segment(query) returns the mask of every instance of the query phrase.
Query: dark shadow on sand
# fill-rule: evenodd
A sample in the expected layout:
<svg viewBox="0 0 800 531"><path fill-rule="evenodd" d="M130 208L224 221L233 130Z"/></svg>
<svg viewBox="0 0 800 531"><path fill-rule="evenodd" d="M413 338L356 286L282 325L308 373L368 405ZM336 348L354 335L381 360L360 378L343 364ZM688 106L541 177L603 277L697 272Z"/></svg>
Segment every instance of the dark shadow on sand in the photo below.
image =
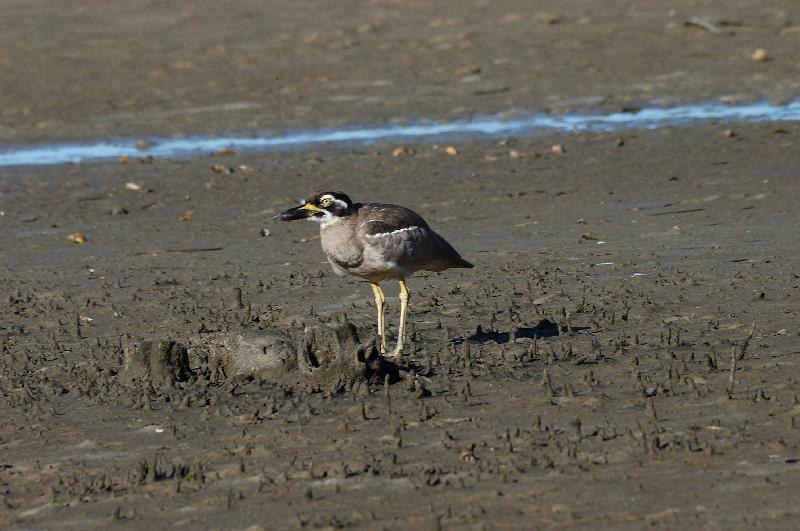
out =
<svg viewBox="0 0 800 531"><path fill-rule="evenodd" d="M547 319L543 319L534 326L527 326L519 327L514 330L506 332L493 330L489 331L484 331L480 325L474 334L466 338L466 341L474 343L483 343L494 342L502 344L518 338L538 339L558 336L564 332L560 330L558 325ZM581 331L589 327L573 327L571 331Z"/></svg>

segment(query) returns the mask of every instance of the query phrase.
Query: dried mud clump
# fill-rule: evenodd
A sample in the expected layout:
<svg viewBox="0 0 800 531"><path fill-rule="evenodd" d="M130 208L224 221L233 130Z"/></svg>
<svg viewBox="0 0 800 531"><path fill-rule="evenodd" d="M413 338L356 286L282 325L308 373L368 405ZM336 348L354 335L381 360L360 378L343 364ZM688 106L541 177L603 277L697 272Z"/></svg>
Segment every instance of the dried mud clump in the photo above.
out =
<svg viewBox="0 0 800 531"><path fill-rule="evenodd" d="M206 347L209 351L209 360L215 360L228 379L238 380L256 378L267 381L274 381L282 378L297 368L297 352L294 340L287 334L279 330L257 330L232 333L227 335L218 343L210 342Z"/></svg>
<svg viewBox="0 0 800 531"><path fill-rule="evenodd" d="M383 363L375 346L375 338L363 343L360 342L355 326L348 322L335 325L315 325L306 327L301 341L298 356L298 367L301 381L313 390L322 390L334 392L340 391L353 382L376 379L383 371Z"/></svg>
<svg viewBox="0 0 800 531"><path fill-rule="evenodd" d="M187 381L191 375L187 350L186 346L176 341L162 340L140 340L132 343L125 348L125 360L120 380L123 385L144 387L151 383L154 388L173 387L175 383Z"/></svg>
<svg viewBox="0 0 800 531"><path fill-rule="evenodd" d="M196 388L197 381L214 386L253 380L260 384L297 385L311 392L339 392L356 382L382 383L384 375L389 374L392 380L396 379L397 368L391 363L381 359L375 346L375 338L365 342L360 342L355 325L346 322L342 324L308 324L298 340L282 329L248 330L206 336L199 343L188 348L184 344L173 341L144 340L133 342L125 349L124 365L119 380L124 387L150 389L157 392L184 389L188 386Z"/></svg>

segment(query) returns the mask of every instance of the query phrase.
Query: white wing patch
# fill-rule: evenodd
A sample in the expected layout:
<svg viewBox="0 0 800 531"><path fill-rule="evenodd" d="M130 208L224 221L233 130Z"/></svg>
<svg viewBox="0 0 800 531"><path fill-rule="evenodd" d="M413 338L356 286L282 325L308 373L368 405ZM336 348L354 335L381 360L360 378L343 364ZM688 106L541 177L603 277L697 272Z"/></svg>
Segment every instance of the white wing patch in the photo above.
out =
<svg viewBox="0 0 800 531"><path fill-rule="evenodd" d="M407 227L388 232L372 234L370 235L366 235L367 238L371 238L384 237L404 232L411 231L419 229L419 226L411 226ZM374 219L370 221L375 221Z"/></svg>

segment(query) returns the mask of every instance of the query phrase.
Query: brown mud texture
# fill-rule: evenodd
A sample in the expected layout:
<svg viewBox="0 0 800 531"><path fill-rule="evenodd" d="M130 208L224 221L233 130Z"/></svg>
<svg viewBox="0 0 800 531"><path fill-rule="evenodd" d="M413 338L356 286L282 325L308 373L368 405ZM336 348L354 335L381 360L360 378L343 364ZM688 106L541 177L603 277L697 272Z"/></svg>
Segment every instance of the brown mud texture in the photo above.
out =
<svg viewBox="0 0 800 531"><path fill-rule="evenodd" d="M612 134L580 134L439 144L387 144L265 153L218 153L177 160L129 159L104 163L0 170L0 527L15 529L289 529L302 528L435 529L549 528L790 529L797 526L800 479L799 265L800 123L718 124ZM658 2L542 2L539 9L513 2L457 3L383 2L314 9L287 3L256 3L218 4L68 3L52 13L44 2L8 2L0 39L17 42L19 62L3 65L2 139L17 141L265 126L274 112L279 123L329 124L459 109L466 113L573 98L592 88L607 96L598 110L627 101L733 94L762 98L790 92L797 82L797 58L784 53L797 38L792 2L740 3L735 6L674 2L674 13ZM271 222L272 215L317 189L343 190L356 200L399 203L417 211L477 267L412 277L407 352L397 361L377 356L374 300L367 283L333 275L320 250L316 224ZM389 331L397 330L397 288L387 284ZM265 64L267 53L285 58L277 74ZM212 106L250 99L261 102L258 108ZM698 15L720 33L684 22ZM753 49L764 47L771 61L752 61ZM49 79L23 91L23 80Z"/></svg>

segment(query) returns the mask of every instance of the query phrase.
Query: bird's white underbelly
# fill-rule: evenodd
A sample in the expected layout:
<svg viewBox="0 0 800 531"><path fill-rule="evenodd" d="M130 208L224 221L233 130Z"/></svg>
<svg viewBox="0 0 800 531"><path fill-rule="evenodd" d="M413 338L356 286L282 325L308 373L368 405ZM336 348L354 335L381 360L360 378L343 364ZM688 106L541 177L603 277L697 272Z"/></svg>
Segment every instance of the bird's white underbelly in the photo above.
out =
<svg viewBox="0 0 800 531"><path fill-rule="evenodd" d="M387 258L385 254L374 248L367 246L364 250L362 263L358 267L348 270L352 273L367 278L395 278L408 276L409 272L407 268L402 266L395 261Z"/></svg>

